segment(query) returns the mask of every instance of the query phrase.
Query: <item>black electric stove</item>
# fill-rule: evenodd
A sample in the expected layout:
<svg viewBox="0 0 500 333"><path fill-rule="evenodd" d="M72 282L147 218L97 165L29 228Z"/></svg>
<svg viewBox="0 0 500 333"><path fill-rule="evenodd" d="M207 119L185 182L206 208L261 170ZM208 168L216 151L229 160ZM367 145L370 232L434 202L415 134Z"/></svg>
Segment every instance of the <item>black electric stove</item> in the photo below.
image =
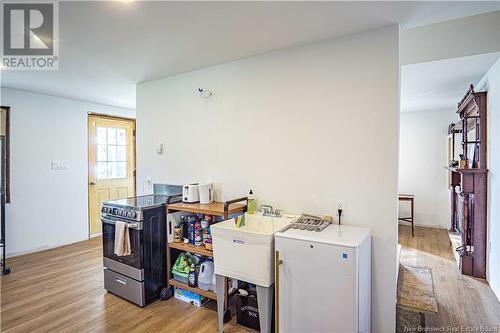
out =
<svg viewBox="0 0 500 333"><path fill-rule="evenodd" d="M171 203L182 201L182 186L155 184L154 189L155 194L141 196L104 202L101 211L101 217L103 233L104 280L105 289L142 307L159 298L161 290L167 285L166 254L167 233L166 228L166 206ZM119 256L114 253L115 237L115 225L117 221L125 222L129 234L131 247L131 254L126 256Z"/></svg>

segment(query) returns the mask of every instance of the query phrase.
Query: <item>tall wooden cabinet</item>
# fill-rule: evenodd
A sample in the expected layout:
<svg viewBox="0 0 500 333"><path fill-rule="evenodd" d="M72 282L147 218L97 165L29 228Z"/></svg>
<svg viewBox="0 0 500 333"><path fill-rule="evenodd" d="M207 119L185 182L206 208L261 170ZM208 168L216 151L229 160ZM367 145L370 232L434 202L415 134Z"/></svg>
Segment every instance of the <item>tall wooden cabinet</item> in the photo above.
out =
<svg viewBox="0 0 500 333"><path fill-rule="evenodd" d="M463 274L471 275L480 278L485 278L486 272L487 206L487 114L487 92L475 92L472 84L463 99L459 102L457 112L461 120L455 124L450 125L449 134L454 136L458 134L461 140L461 150L458 161L451 161L448 167L450 174L451 220L450 230L459 232L462 243L456 250L459 254L460 260L459 266Z"/></svg>

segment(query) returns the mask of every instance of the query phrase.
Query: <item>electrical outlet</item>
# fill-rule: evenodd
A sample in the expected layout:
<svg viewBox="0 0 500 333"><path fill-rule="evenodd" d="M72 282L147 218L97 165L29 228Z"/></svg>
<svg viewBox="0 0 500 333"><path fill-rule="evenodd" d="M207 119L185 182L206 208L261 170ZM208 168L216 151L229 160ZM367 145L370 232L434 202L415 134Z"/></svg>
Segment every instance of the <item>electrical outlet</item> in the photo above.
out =
<svg viewBox="0 0 500 333"><path fill-rule="evenodd" d="M163 142L159 142L156 148L156 150L157 154L161 155L164 154L164 144Z"/></svg>
<svg viewBox="0 0 500 333"><path fill-rule="evenodd" d="M344 200L338 200L337 203L337 210L340 209L344 210L343 211L343 216L346 209L346 201Z"/></svg>

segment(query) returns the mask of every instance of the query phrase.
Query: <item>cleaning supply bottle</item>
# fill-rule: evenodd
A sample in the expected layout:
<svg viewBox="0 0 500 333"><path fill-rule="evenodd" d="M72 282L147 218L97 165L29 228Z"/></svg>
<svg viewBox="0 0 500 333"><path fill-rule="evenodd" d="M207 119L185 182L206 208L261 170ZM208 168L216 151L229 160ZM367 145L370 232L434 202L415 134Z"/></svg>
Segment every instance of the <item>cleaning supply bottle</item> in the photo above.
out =
<svg viewBox="0 0 500 333"><path fill-rule="evenodd" d="M190 268L189 270L188 281L188 285L193 288L195 288L198 286L197 279L198 278L197 275L196 269L194 263L193 263Z"/></svg>
<svg viewBox="0 0 500 333"><path fill-rule="evenodd" d="M247 198L248 199L247 208L247 213L250 214L254 214L256 207L256 200L252 190L251 189Z"/></svg>

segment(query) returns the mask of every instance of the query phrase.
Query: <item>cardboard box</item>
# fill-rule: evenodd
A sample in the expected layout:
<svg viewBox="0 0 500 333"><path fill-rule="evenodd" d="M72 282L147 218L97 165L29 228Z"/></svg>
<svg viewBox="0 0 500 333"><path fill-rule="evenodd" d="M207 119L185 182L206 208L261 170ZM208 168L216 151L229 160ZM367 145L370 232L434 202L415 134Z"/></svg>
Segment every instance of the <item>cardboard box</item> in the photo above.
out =
<svg viewBox="0 0 500 333"><path fill-rule="evenodd" d="M187 290L181 288L175 287L174 294L175 298L185 302L189 303L198 307L200 307L207 303L209 300L208 298Z"/></svg>

